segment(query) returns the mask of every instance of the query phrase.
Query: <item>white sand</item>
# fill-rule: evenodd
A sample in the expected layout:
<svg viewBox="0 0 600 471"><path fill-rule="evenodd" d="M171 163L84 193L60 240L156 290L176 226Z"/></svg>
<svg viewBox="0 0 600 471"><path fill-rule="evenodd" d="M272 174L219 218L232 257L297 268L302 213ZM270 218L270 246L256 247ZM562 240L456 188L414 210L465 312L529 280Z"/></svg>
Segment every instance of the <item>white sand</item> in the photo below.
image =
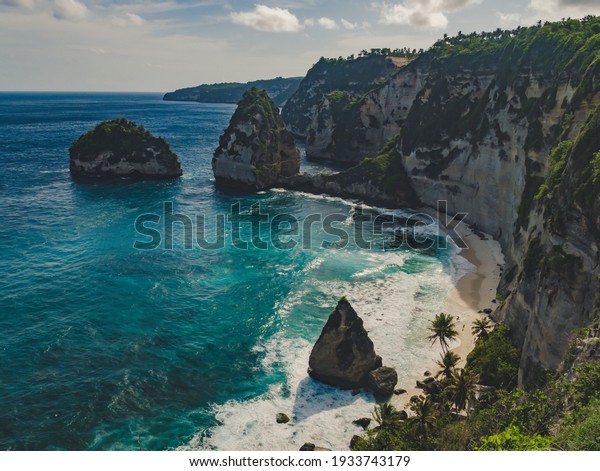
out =
<svg viewBox="0 0 600 471"><path fill-rule="evenodd" d="M504 258L499 244L488 235L484 241L464 224L460 224L455 230L469 246L458 254L472 265L472 270L462 276L448 294L445 304L445 313L454 316L456 327L459 333L458 339L451 342L450 349L461 357L461 361L458 366L463 368L467 356L474 346L474 338L471 331L473 321L487 315L478 312L486 308L495 309L496 304L492 302L495 298L501 274L500 268L504 265ZM423 372L428 371L435 375L440 367L434 363L424 363L422 370L418 376L411 379L410 384L398 384L398 388L406 389L408 393L393 397L392 402L399 410L407 409L410 396L423 394L422 390L416 387L416 381L424 378ZM431 347L441 355L441 347L437 342Z"/></svg>

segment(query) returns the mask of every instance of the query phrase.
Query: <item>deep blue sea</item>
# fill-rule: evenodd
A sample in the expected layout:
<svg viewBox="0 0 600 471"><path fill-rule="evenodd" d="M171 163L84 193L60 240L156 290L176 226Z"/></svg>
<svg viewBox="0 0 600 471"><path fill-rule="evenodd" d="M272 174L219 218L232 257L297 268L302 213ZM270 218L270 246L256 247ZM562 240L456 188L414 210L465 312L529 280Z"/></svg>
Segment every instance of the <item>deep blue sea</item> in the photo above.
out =
<svg viewBox="0 0 600 471"><path fill-rule="evenodd" d="M397 367L401 382L420 370L419 363L432 355L424 338L428 321L440 310L455 273L452 251L411 250L404 246L384 246L376 236L373 249L341 244L340 239L315 228L311 247L239 249L239 242L250 239L250 223L237 234L226 224L223 249L205 251L196 244L187 248L183 223L166 229L150 223L164 238L173 237L173 248L135 249L134 243L150 239L134 230L137 216L153 213L164 219L164 202L172 202L174 212L192 218L205 216L207 235L215 236L217 215L227 215L237 202L247 218L260 217L250 206L257 203L269 221L284 212L302 223L308 214L343 216L336 226L352 232L354 202L275 190L251 196L223 194L215 189L210 162L219 138L235 109L234 105L163 102L159 94L97 94L3 93L0 102L0 450L163 450L168 449L295 450L307 440L336 449L346 449L351 436L359 431L350 421L370 413L375 402L367 392L356 396L318 384L307 377L306 368L311 347L338 299L345 294L360 314L385 364ZM71 142L102 120L125 116L166 139L180 158L185 175L176 181L79 183L70 179L68 149ZM279 411L293 418L289 425L274 422ZM303 163L304 171L321 172L320 166ZM269 234L269 223L259 225L263 237ZM435 232L435 223L421 230Z"/></svg>

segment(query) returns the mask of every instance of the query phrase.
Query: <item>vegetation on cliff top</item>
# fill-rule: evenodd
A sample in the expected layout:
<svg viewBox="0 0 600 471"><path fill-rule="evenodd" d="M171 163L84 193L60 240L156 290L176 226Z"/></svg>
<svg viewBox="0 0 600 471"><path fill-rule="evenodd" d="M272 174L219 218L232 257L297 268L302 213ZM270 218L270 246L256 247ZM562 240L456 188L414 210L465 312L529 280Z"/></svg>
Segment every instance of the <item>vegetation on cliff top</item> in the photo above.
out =
<svg viewBox="0 0 600 471"><path fill-rule="evenodd" d="M252 123L260 131L250 136L240 132L236 132L236 140L245 146L250 147L254 146L260 148L263 152L275 151L277 146L276 134L285 131L284 125L279 113L278 107L269 96L266 91L256 88L252 88L244 93L230 121L229 129L233 130L238 125L245 123ZM220 148L226 148L228 143L229 137L226 131L220 138Z"/></svg>
<svg viewBox="0 0 600 471"><path fill-rule="evenodd" d="M102 152L109 151L113 153L108 163L117 163L122 157L132 162L144 162L148 160L147 149L152 148L159 153L158 158L168 158L165 160L177 159L176 155L171 151L167 142L161 137L155 137L142 126L123 118L119 118L102 122L93 129L79 137L70 147L70 157L83 161L92 161Z"/></svg>

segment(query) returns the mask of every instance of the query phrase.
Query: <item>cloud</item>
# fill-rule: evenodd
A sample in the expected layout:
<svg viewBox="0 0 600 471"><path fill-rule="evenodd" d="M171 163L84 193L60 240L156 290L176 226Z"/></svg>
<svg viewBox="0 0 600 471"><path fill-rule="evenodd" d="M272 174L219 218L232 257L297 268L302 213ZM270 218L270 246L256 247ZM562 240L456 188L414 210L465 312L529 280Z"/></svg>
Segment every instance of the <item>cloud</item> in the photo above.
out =
<svg viewBox="0 0 600 471"><path fill-rule="evenodd" d="M443 29L447 27L448 23L447 13L454 12L470 6L478 2L480 0L405 0L400 3L391 4L387 3L377 4L376 6L380 12L380 23L391 25L396 24L409 25L420 28Z"/></svg>
<svg viewBox="0 0 600 471"><path fill-rule="evenodd" d="M229 17L233 23L247 26L260 31L271 32L298 32L301 28L300 22L296 16L286 9L275 7L270 7L263 5L255 5L254 11L240 12L232 12Z"/></svg>
<svg viewBox="0 0 600 471"><path fill-rule="evenodd" d="M318 25L326 29L330 30L334 30L338 28L338 26L336 22L332 19L326 17L322 17L317 20Z"/></svg>
<svg viewBox="0 0 600 471"><path fill-rule="evenodd" d="M340 22L345 29L352 30L356 28L357 26L356 24L346 20L343 17Z"/></svg>
<svg viewBox="0 0 600 471"><path fill-rule="evenodd" d="M113 17L112 22L114 25L123 27L132 26L142 26L145 22L143 18L136 14L132 13L125 13L124 15L117 17Z"/></svg>
<svg viewBox="0 0 600 471"><path fill-rule="evenodd" d="M496 15L499 20L500 26L503 28L512 28L520 25L524 22L522 16L518 13L508 13L496 12Z"/></svg>
<svg viewBox="0 0 600 471"><path fill-rule="evenodd" d="M57 19L75 21L84 19L88 15L89 11L85 5L77 0L53 0L51 5L53 16Z"/></svg>

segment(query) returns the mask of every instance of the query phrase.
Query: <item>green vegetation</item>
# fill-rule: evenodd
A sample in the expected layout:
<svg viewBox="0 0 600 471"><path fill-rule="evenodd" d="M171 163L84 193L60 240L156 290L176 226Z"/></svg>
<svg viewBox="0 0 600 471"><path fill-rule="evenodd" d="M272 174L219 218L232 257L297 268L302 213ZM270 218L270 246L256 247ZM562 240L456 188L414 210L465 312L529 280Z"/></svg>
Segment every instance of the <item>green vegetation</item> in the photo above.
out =
<svg viewBox="0 0 600 471"><path fill-rule="evenodd" d="M147 150L150 146L159 151L166 159L176 161L170 157L177 157L171 152L168 144L162 137L155 137L142 126L123 118L118 118L109 121L105 121L99 124L92 130L78 138L70 147L70 155L82 161L90 161L96 158L101 152L112 151L113 155L109 158L109 163L116 163L124 157L133 162L144 162L148 159Z"/></svg>
<svg viewBox="0 0 600 471"><path fill-rule="evenodd" d="M467 357L467 361L471 370L480 377L480 381L487 386L492 386L496 388L511 389L516 386L517 382L518 367L520 356L520 352L510 341L508 327L502 325L495 328L493 332L478 340L473 350Z"/></svg>
<svg viewBox="0 0 600 471"><path fill-rule="evenodd" d="M564 140L557 145L552 151L550 155L550 173L546 180L540 187L535 197L536 202L540 200L547 195L551 197L561 179L564 172L568 156L573 146L573 142L570 140Z"/></svg>
<svg viewBox="0 0 600 471"><path fill-rule="evenodd" d="M283 78L278 76L277 78L268 80L260 80L243 83L232 82L228 83L204 84L199 86L181 89L165 94L163 99L170 101L192 101L210 103L237 103L242 97L244 93L252 88L257 88L266 90L267 94L280 106L284 104L293 94L297 89L303 77Z"/></svg>
<svg viewBox="0 0 600 471"><path fill-rule="evenodd" d="M484 341L488 339L490 332L492 328L492 324L489 318L485 318L480 318L475 320L472 325L472 333L475 337L477 341L478 340Z"/></svg>
<svg viewBox="0 0 600 471"><path fill-rule="evenodd" d="M439 342L445 354L448 350L448 342L458 336L458 333L455 328L454 317L445 313L441 313L435 317L429 330L433 333L427 337L432 343Z"/></svg>
<svg viewBox="0 0 600 471"><path fill-rule="evenodd" d="M476 349L469 355L465 369L454 372L451 380L444 374L434 395L431 389L424 388L425 394L411 399L409 416L404 420L388 421L389 426L367 430L355 445L355 450L540 450L600 450L600 360L589 360L569 369L568 374L558 374L536 389L529 391L517 389L512 379L518 369L519 351L509 341L508 328L500 325L484 339L478 339ZM404 416L389 405L384 406L387 418ZM492 358L498 358L499 365L494 366Z"/></svg>
<svg viewBox="0 0 600 471"><path fill-rule="evenodd" d="M251 88L245 92L236 109L230 121L230 127L233 127L240 123L244 123L248 121L253 122L259 130L265 130L265 132L260 132L253 136L249 136L241 132L236 132L236 141L246 146L258 146L263 153L270 153L275 152L278 140L274 134L284 131L284 126L279 114L279 110L266 91L255 88ZM228 133L224 133L220 138L220 147L225 148L229 139Z"/></svg>
<svg viewBox="0 0 600 471"><path fill-rule="evenodd" d="M325 96L340 90L353 97L361 97L378 84L384 81L399 69L386 56L394 54L370 53L363 51L367 54L361 54L357 57L351 56L347 58L327 59L322 57L307 73L306 77L301 82L296 93L288 100L282 110L282 116L286 124L301 134L305 133L313 117L313 112Z"/></svg>

